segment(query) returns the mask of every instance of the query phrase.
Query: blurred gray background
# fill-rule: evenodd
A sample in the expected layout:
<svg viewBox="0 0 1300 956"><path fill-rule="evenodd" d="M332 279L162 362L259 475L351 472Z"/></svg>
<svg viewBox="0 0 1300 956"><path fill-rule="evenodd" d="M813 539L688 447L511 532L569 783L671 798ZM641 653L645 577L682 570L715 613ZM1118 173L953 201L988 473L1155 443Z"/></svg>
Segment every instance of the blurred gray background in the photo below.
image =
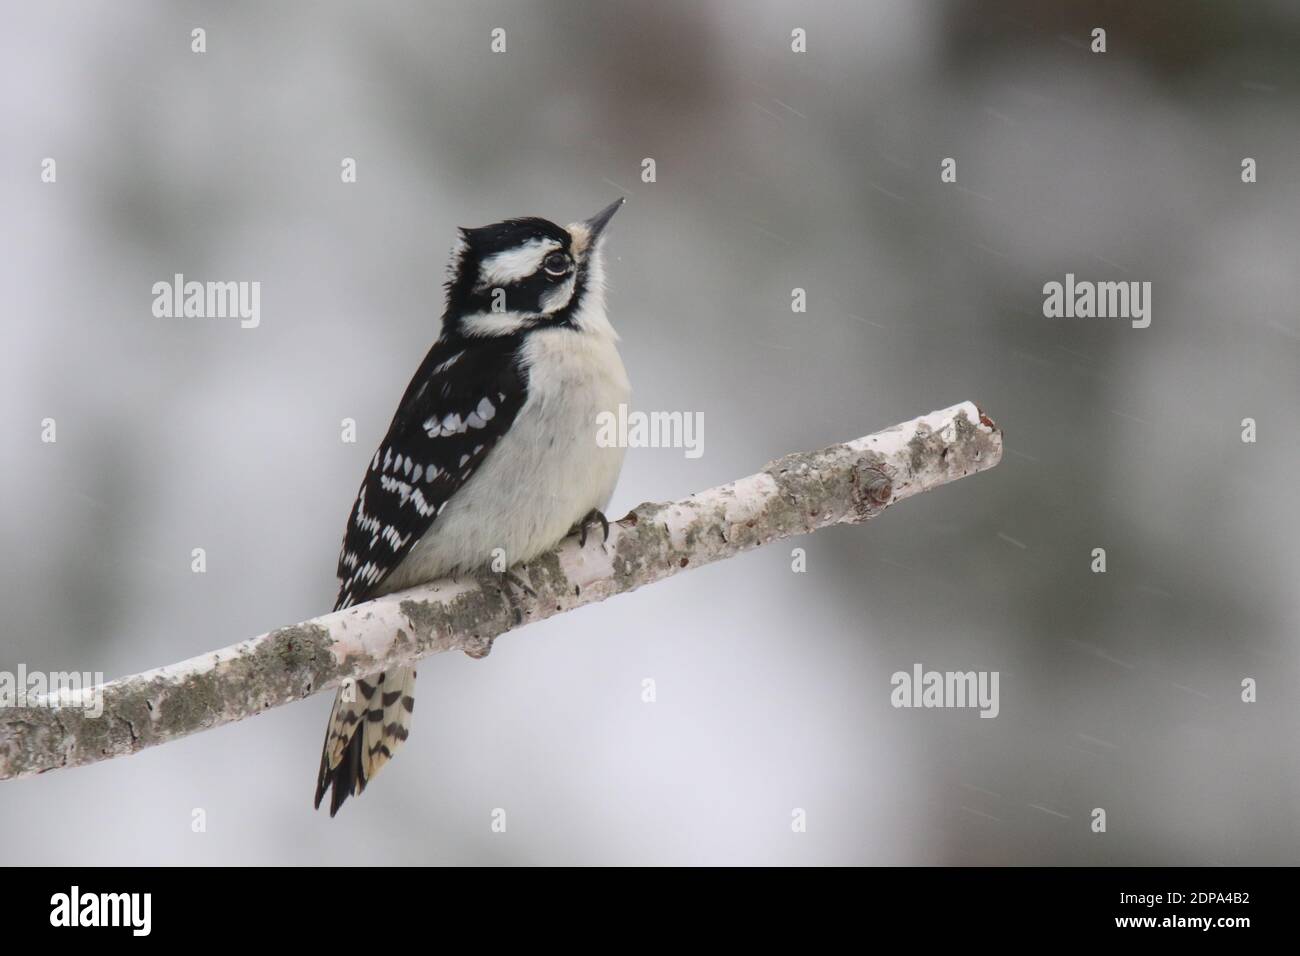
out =
<svg viewBox="0 0 1300 956"><path fill-rule="evenodd" d="M1300 11L1294 3L716 2L4 4L0 36L3 505L0 669L99 670L113 677L174 661L330 610L341 533L362 472L439 323L442 271L455 228L531 213L567 223L627 195L608 242L611 308L639 408L704 412L704 457L671 449L630 451L612 513L747 475L778 455L850 438L970 398L1005 428L1008 453L999 468L905 503L875 522L770 547L508 635L483 662L446 654L422 666L413 738L369 790L333 820L310 806L329 694L117 761L0 784L0 863L903 864L1275 864L1300 862L1297 447ZM889 676L913 666L1001 672L1001 716L891 708ZM1153 282L1153 324L1043 318L1041 286L1065 276ZM262 322L153 318L151 285L174 275L262 282ZM1108 29L1108 53L1088 51L1092 27ZM1259 702L1240 702L1241 678L1259 680ZM359 182L340 183L342 157L357 158ZM1107 548L1109 573L1090 573L1092 548ZM958 184L940 183L942 158L957 158ZM38 441L44 417L58 420L58 444ZM208 573L190 573L191 548L207 549ZM1107 809L1108 833L1090 833L1091 808ZM1240 182L1244 156L1259 161L1259 183ZM358 443L340 442L341 418L358 420ZM791 547L807 549L808 573L791 573ZM40 183L42 158L57 159L58 183ZM189 52L194 26L207 29L207 54ZM507 30L507 53L488 51L493 27ZM808 313L791 314L794 286L807 289ZM790 52L792 28L807 30L807 54ZM642 158L656 158L658 182L640 182ZM1259 421L1256 445L1239 439L1246 416ZM508 811L507 833L490 832L495 807ZM792 809L807 811L807 833L791 832ZM644 677L657 681L657 703L641 702ZM191 832L193 809L207 811L207 833Z"/></svg>

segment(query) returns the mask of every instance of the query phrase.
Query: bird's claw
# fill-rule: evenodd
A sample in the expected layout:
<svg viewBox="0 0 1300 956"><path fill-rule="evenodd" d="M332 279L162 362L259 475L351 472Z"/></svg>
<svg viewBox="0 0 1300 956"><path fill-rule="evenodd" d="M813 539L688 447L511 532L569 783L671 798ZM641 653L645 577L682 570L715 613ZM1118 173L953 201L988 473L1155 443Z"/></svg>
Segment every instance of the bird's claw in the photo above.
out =
<svg viewBox="0 0 1300 956"><path fill-rule="evenodd" d="M597 522L601 525L603 532L603 543L607 543L610 531L610 525L608 519L599 509L593 508L580 521L578 527L580 548L585 546L589 528L592 524Z"/></svg>
<svg viewBox="0 0 1300 956"><path fill-rule="evenodd" d="M532 598L536 598L538 593L512 571L508 570L502 573L502 579L510 585L522 591Z"/></svg>
<svg viewBox="0 0 1300 956"><path fill-rule="evenodd" d="M499 572L485 569L479 580L481 585L493 587L509 600L516 597L516 592L521 592L535 599L537 595L536 591L526 582L511 570L507 570Z"/></svg>

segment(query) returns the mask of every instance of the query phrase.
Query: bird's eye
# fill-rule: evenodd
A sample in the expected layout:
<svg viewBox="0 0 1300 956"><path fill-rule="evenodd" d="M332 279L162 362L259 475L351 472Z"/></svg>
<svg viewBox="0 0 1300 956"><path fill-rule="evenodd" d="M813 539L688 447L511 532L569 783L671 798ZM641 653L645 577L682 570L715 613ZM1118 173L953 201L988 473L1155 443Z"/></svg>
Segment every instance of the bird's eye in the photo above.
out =
<svg viewBox="0 0 1300 956"><path fill-rule="evenodd" d="M552 252L546 258L543 263L543 267L549 275L558 277L565 274L569 268L569 261L567 256L560 252Z"/></svg>

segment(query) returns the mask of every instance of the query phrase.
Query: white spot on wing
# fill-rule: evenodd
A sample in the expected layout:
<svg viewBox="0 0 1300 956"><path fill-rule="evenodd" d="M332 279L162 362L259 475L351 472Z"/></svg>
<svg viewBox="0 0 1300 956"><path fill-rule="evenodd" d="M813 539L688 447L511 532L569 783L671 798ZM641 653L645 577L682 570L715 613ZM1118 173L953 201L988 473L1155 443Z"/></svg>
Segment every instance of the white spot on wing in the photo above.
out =
<svg viewBox="0 0 1300 956"><path fill-rule="evenodd" d="M412 491L411 500L421 515L426 517L434 514L435 510L433 506L426 501L420 489L417 488Z"/></svg>

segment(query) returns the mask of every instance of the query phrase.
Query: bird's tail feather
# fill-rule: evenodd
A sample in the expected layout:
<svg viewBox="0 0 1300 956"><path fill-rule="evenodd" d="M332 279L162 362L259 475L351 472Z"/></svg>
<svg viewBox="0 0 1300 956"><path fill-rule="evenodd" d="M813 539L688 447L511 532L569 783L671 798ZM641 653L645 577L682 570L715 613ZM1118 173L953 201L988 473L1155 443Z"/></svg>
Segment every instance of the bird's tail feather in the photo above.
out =
<svg viewBox="0 0 1300 956"><path fill-rule="evenodd" d="M329 814L333 817L348 797L362 792L367 784L391 758L398 746L407 739L414 701L413 695L416 672L413 668L400 668L380 673L372 678L346 682L338 691L331 714L324 744L314 804L318 809L326 791L332 789Z"/></svg>

